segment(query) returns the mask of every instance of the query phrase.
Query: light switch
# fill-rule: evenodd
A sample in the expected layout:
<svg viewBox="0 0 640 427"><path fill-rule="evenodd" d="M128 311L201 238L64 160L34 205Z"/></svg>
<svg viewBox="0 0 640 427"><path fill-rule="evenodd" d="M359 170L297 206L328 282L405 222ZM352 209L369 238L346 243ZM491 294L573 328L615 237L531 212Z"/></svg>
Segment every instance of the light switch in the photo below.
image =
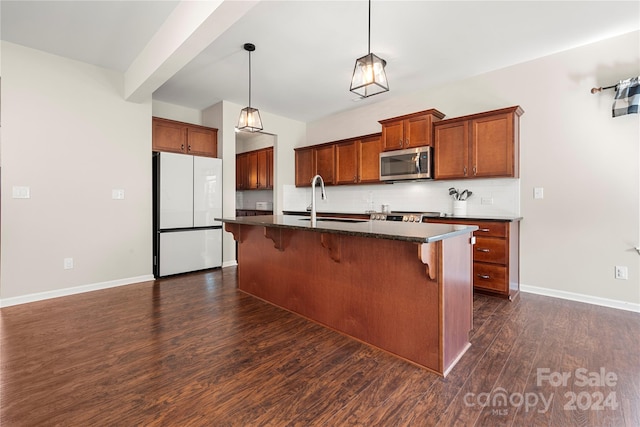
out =
<svg viewBox="0 0 640 427"><path fill-rule="evenodd" d="M125 198L125 193L124 189L113 189L112 192L112 199L119 200L121 200Z"/></svg>
<svg viewBox="0 0 640 427"><path fill-rule="evenodd" d="M538 187L534 188L534 199L542 199L544 198L544 194L543 189L542 187Z"/></svg>
<svg viewBox="0 0 640 427"><path fill-rule="evenodd" d="M13 186L12 191L12 197L15 199L29 199L30 197L30 187L26 186Z"/></svg>

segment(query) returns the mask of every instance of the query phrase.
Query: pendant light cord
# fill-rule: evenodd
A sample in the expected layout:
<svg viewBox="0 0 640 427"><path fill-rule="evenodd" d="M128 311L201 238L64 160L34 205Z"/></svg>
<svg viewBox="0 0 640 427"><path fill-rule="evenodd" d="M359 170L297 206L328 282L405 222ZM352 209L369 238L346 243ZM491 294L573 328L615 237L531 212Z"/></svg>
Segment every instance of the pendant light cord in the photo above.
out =
<svg viewBox="0 0 640 427"><path fill-rule="evenodd" d="M251 108L251 51L249 51L249 98L248 107Z"/></svg>
<svg viewBox="0 0 640 427"><path fill-rule="evenodd" d="M372 53L371 52L370 44L371 32L371 0L369 0L368 9L368 54Z"/></svg>

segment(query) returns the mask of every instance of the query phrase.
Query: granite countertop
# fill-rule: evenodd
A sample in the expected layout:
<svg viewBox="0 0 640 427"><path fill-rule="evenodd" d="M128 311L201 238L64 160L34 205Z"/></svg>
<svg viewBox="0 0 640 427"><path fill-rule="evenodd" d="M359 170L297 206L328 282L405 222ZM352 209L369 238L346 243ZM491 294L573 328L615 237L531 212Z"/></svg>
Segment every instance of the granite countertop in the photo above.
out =
<svg viewBox="0 0 640 427"><path fill-rule="evenodd" d="M250 225L321 232L381 239L398 240L419 243L429 243L472 232L479 228L474 225L462 225L427 223L412 223L358 220L351 218L318 218L316 226L312 226L308 216L294 215L264 215L258 216L227 218L215 218L218 220L227 223Z"/></svg>
<svg viewBox="0 0 640 427"><path fill-rule="evenodd" d="M521 221L524 217L493 215L477 215L469 214L462 216L456 216L446 213L439 217L425 217L425 220L432 219L450 219L454 220L458 219L463 220L492 221L504 221L508 222ZM368 216L371 214L364 212L318 212L318 215L338 216L343 215L363 215ZM293 215L308 216L311 214L307 211L284 211L284 215ZM399 212L391 212L394 213L407 213L404 210ZM413 211L418 213L421 211Z"/></svg>

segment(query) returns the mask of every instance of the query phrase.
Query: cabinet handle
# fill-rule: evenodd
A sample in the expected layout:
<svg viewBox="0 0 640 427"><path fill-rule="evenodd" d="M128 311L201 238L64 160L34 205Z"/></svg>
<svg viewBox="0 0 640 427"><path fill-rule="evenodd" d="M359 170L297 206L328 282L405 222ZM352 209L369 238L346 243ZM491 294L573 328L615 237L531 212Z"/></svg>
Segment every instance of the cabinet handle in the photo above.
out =
<svg viewBox="0 0 640 427"><path fill-rule="evenodd" d="M407 147L410 146L410 141L407 137L406 141L406 145Z"/></svg>
<svg viewBox="0 0 640 427"><path fill-rule="evenodd" d="M402 139L400 139L399 142L399 146L402 147L403 143Z"/></svg>
<svg viewBox="0 0 640 427"><path fill-rule="evenodd" d="M354 176L353 178L353 182L356 183L357 181L357 176Z"/></svg>
<svg viewBox="0 0 640 427"><path fill-rule="evenodd" d="M464 176L468 175L467 174L467 170L466 165L463 169Z"/></svg>
<svg viewBox="0 0 640 427"><path fill-rule="evenodd" d="M192 146L188 145L188 151L191 151L191 147Z"/></svg>
<svg viewBox="0 0 640 427"><path fill-rule="evenodd" d="M181 150L184 150L184 144L181 144Z"/></svg>
<svg viewBox="0 0 640 427"><path fill-rule="evenodd" d="M487 253L491 251L490 250L485 248L477 248L476 250L478 251Z"/></svg>
<svg viewBox="0 0 640 427"><path fill-rule="evenodd" d="M476 176L477 174L477 169L475 165L473 168L473 175Z"/></svg>
<svg viewBox="0 0 640 427"><path fill-rule="evenodd" d="M490 276L489 275L485 275L477 274L478 277L482 279L490 279Z"/></svg>
<svg viewBox="0 0 640 427"><path fill-rule="evenodd" d="M478 231L483 232L488 232L491 230L487 228L481 228L483 229L478 229Z"/></svg>

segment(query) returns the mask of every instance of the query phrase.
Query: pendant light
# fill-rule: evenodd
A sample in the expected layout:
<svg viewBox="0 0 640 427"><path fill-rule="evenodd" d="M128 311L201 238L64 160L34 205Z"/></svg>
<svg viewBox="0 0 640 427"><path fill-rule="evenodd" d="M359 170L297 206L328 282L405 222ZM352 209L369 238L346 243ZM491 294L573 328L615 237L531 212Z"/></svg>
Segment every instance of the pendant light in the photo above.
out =
<svg viewBox="0 0 640 427"><path fill-rule="evenodd" d="M351 83L350 91L364 98L381 93L385 92L389 90L388 83L385 71L386 61L371 53L370 41L371 35L371 0L369 0L369 12L368 43L368 54L362 57L357 59L355 65Z"/></svg>
<svg viewBox="0 0 640 427"><path fill-rule="evenodd" d="M243 47L247 51L249 52L249 106L241 110L240 116L238 122L237 129L252 132L261 131L263 128L259 110L251 107L251 52L255 51L255 45L251 43L245 43Z"/></svg>

